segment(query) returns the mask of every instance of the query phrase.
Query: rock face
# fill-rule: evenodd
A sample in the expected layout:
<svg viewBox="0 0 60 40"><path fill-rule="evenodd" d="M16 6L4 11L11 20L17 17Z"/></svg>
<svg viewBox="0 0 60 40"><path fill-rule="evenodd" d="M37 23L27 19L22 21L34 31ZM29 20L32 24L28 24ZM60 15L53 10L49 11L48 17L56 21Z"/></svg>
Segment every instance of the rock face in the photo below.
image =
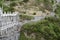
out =
<svg viewBox="0 0 60 40"><path fill-rule="evenodd" d="M3 12L1 8L0 9L0 40L18 40L19 32L18 34L19 30L18 32L19 26L19 20L18 22L19 18L17 12L15 12L11 14L12 13L8 14L10 13L6 14L3 14ZM16 13L16 14L15 15L15 13Z"/></svg>

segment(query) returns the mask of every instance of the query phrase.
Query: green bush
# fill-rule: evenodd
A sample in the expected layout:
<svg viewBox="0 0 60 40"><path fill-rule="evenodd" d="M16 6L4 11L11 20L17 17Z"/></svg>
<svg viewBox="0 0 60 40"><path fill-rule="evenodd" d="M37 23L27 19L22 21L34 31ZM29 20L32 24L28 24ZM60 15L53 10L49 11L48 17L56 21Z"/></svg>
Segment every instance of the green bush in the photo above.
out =
<svg viewBox="0 0 60 40"><path fill-rule="evenodd" d="M15 2L11 2L10 5L12 7L17 5L17 3Z"/></svg>
<svg viewBox="0 0 60 40"><path fill-rule="evenodd" d="M41 40L42 37L44 40L60 40L60 19L59 18L55 18L55 17L47 17L47 18L45 18L45 20L42 20L37 22L31 22L31 23L27 23L22 26L21 31L20 33L22 32L24 34L24 32L27 32L27 34L29 34L29 35L33 33L35 33L35 36L36 36L35 40ZM24 36L22 34L20 34L20 38L22 38L20 40L23 39L23 40L27 40L26 38L25 35ZM31 40L33 40L32 38ZM28 40L30 40L28 39ZM22 36L23 36L23 37ZM24 38L23 37L24 37Z"/></svg>
<svg viewBox="0 0 60 40"><path fill-rule="evenodd" d="M20 19L26 20L30 20L34 18L33 16L24 15L20 15Z"/></svg>
<svg viewBox="0 0 60 40"><path fill-rule="evenodd" d="M4 1L0 0L0 7L2 7L3 2Z"/></svg>
<svg viewBox="0 0 60 40"><path fill-rule="evenodd" d="M8 12L9 11L10 12L14 12L15 11L13 7L11 7L3 5L3 11Z"/></svg>
<svg viewBox="0 0 60 40"><path fill-rule="evenodd" d="M23 0L24 3L25 1L25 3L29 1L30 0Z"/></svg>
<svg viewBox="0 0 60 40"><path fill-rule="evenodd" d="M57 14L60 18L60 5L57 5L57 9L55 10L56 16Z"/></svg>

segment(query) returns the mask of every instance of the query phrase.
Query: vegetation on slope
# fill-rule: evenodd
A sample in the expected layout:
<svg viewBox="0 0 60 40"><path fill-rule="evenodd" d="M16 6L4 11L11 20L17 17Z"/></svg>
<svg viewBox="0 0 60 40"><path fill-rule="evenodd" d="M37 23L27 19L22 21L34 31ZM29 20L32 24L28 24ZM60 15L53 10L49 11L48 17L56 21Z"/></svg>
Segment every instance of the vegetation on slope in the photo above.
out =
<svg viewBox="0 0 60 40"><path fill-rule="evenodd" d="M57 14L60 18L60 5L58 3L56 10L55 9L56 16Z"/></svg>
<svg viewBox="0 0 60 40"><path fill-rule="evenodd" d="M19 1L23 1L21 0L0 0L0 7L4 8L3 9L3 11L8 12L9 11L10 12L14 12L15 11L14 7L16 6Z"/></svg>
<svg viewBox="0 0 60 40"><path fill-rule="evenodd" d="M20 19L25 20L30 20L35 18L32 16L24 15L20 15Z"/></svg>
<svg viewBox="0 0 60 40"><path fill-rule="evenodd" d="M35 6L38 7L40 10L46 9L50 11L52 11L52 6L53 5L55 0L35 0L33 1L31 0L30 4L33 6ZM30 6L28 4L29 3L29 0L5 0L1 3L0 1L0 5L2 5L2 3L5 3L7 1L8 2L10 1L10 4L7 6L7 8L3 7L5 12L5 9L8 9L8 10L6 10L7 11L9 10L10 12L11 10L9 10L10 8L13 8L12 10L15 11L15 10L13 10L14 8L13 7L15 7L15 6L22 6L18 4L22 4L25 7L24 5L26 5L27 8L29 8L29 7L27 7L27 6ZM42 3L44 6L43 7L40 6ZM9 8L8 6L10 6ZM33 2L31 3L31 2ZM28 3L27 3L28 2ZM26 3L26 4L25 4ZM5 4L4 4L5 5Z"/></svg>
<svg viewBox="0 0 60 40"><path fill-rule="evenodd" d="M42 40L43 39L43 40L60 40L60 19L55 17L48 17L48 18L45 18L45 20L39 21L38 22L31 22L31 23L24 24L23 27L22 26L21 33L20 33L20 39L19 40ZM27 37L27 36L30 36L31 34L34 34L34 36L30 38ZM33 38L35 36L35 38ZM26 33L26 35L25 34ZM26 36L26 35L28 35Z"/></svg>
<svg viewBox="0 0 60 40"><path fill-rule="evenodd" d="M0 1L0 7L2 7L2 5L3 1L1 0Z"/></svg>
<svg viewBox="0 0 60 40"><path fill-rule="evenodd" d="M42 20L35 22L27 23L23 25L21 29L20 36L19 40L60 40L60 6L57 6L57 10L56 8L55 12L58 17L58 19L55 15L55 17L48 17L43 20ZM53 3L53 2L52 1L52 3ZM48 3L47 2L47 4L48 4ZM48 6L47 5L47 7L48 7Z"/></svg>

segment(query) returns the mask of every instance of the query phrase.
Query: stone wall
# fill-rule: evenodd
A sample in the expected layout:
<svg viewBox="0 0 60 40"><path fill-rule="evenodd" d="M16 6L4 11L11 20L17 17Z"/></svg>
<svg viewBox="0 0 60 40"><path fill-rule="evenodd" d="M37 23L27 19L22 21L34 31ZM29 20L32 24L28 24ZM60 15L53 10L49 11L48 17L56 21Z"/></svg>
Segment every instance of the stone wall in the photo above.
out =
<svg viewBox="0 0 60 40"><path fill-rule="evenodd" d="M18 27L19 24L19 19L18 12L12 12L14 13L9 12L5 13L7 12L2 13L4 12L0 9L0 25L1 23L0 27L1 25L0 30L0 40L18 40L19 32L18 34L19 30L18 32L19 26Z"/></svg>

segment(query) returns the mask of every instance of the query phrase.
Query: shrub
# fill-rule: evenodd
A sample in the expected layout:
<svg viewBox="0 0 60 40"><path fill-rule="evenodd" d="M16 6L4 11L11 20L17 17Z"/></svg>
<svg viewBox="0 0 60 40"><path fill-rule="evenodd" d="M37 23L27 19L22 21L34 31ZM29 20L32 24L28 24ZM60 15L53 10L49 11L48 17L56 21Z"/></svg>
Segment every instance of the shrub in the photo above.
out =
<svg viewBox="0 0 60 40"><path fill-rule="evenodd" d="M36 36L35 40L41 40L42 37L44 40L60 40L60 19L59 18L55 18L55 17L49 17L49 18L45 18L45 19L37 22L27 23L22 26L22 28L21 28L21 32L25 33L24 32L27 32L27 34L29 34L29 35L33 33L35 33L35 36ZM22 36L25 37L25 38L23 38L21 37L22 35L20 34L20 37L21 39L20 40L22 39L27 40L25 36ZM32 38L31 40L33 40ZM54 20L52 21L52 20ZM31 33L29 34L29 33ZM29 39L28 40L29 40Z"/></svg>
<svg viewBox="0 0 60 40"><path fill-rule="evenodd" d="M34 18L33 16L24 15L20 15L20 19L26 20L30 20Z"/></svg>

